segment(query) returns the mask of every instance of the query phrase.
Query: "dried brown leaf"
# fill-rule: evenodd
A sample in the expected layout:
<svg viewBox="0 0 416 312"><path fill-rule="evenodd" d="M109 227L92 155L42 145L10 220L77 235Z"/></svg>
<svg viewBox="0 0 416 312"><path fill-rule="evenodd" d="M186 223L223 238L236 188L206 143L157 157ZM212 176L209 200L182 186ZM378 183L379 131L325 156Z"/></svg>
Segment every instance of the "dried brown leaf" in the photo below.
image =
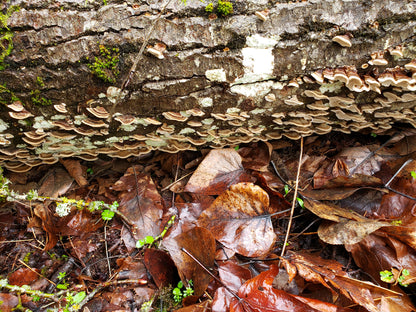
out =
<svg viewBox="0 0 416 312"><path fill-rule="evenodd" d="M234 149L217 149L209 151L209 153L201 163L193 174L185 187L185 191L195 193L202 193L206 195L218 195L230 187L230 186L239 182L250 181L250 178L244 170L241 157Z"/></svg>
<svg viewBox="0 0 416 312"><path fill-rule="evenodd" d="M210 231L200 227L196 227L173 238L167 238L163 240L163 245L168 251L177 267L181 279L185 282L193 279L194 289L194 295L198 297L201 296L206 289L211 279L211 276L207 274L205 270L181 249L184 248L203 264L208 269L213 267L215 254L215 240Z"/></svg>
<svg viewBox="0 0 416 312"><path fill-rule="evenodd" d="M159 235L161 230L160 228L164 207L163 201L151 177L146 174L138 172L135 168L131 167L126 172L124 176L119 179L113 186L113 190L121 191L119 202L120 206L119 210L135 225L135 230L133 234L136 240L144 239L147 236L155 236Z"/></svg>
<svg viewBox="0 0 416 312"><path fill-rule="evenodd" d="M374 232L388 223L369 219L365 221L357 221L345 219L339 222L332 222L330 221L324 222L319 226L318 233L319 238L325 242L329 244L339 245L344 244L351 244L358 243L368 235Z"/></svg>
<svg viewBox="0 0 416 312"><path fill-rule="evenodd" d="M198 225L207 228L212 232L216 239L228 248L233 250L242 255L249 257L258 257L267 254L273 246L276 238L271 221L270 214L272 212L269 206L269 196L263 189L251 183L240 183L230 187L230 189L226 191L216 198L212 205L202 213L198 220Z"/></svg>

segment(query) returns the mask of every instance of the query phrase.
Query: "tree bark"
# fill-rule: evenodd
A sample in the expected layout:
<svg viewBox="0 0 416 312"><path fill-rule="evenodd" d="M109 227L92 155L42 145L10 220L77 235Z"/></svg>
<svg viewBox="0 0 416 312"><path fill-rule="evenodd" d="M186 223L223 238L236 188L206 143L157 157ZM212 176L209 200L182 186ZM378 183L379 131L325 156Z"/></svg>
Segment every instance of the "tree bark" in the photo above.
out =
<svg viewBox="0 0 416 312"><path fill-rule="evenodd" d="M232 1L233 13L226 16L209 16L205 9L206 4L196 0L189 0L186 5L176 0L171 1L150 33L151 27L164 5L163 1L147 0L107 1L91 0L33 1L12 0L2 4L2 16L10 16L1 29L3 58L0 65L0 100L3 104L0 113L0 157L8 170L23 171L41 163L52 163L63 157L75 156L92 160L102 154L114 157L126 157L145 154L154 149L172 152L193 149L203 145L218 147L259 140L277 139L283 136L294 139L313 134L323 134L332 131L363 131L380 133L401 122L415 126L416 82L415 46L416 4L413 0L316 0L296 2L256 0ZM142 56L139 52L148 35L149 40ZM135 72L130 73L133 63L140 58ZM21 9L15 13L10 9L13 5ZM11 41L4 38L5 34L13 34Z"/></svg>

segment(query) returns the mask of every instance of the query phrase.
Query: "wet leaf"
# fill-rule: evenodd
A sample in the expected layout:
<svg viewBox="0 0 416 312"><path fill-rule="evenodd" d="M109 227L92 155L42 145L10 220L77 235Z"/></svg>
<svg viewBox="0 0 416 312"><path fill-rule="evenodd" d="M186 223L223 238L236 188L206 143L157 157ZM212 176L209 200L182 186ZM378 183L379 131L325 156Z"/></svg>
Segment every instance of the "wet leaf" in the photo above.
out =
<svg viewBox="0 0 416 312"><path fill-rule="evenodd" d="M249 257L258 257L267 254L273 246L276 239L270 217L271 210L269 206L269 196L263 189L251 183L240 183L230 187L230 189L226 191L216 198L212 205L202 213L198 220L198 225L206 228L210 230L218 241L228 248L242 255Z"/></svg>
<svg viewBox="0 0 416 312"><path fill-rule="evenodd" d="M368 310L374 312L379 311L377 304L382 296L389 296L397 297L401 295L396 292L376 285L371 283L357 280L349 277L342 269L342 265L338 261L325 259L306 253L291 253L288 259L283 259L283 266L288 267L295 266L299 275L308 281L318 282L333 291L337 290L337 291L356 303L364 307Z"/></svg>
<svg viewBox="0 0 416 312"><path fill-rule="evenodd" d="M18 297L11 294L5 293L0 293L0 310L3 312L10 312L14 311L14 309L19 303L19 299Z"/></svg>
<svg viewBox="0 0 416 312"><path fill-rule="evenodd" d="M377 233L370 235L357 244L346 245L346 249L350 251L357 265L370 275L377 281L380 281L380 272L386 270L390 271L391 268L406 269L409 271L409 276L416 276L416 251L400 241L379 231Z"/></svg>
<svg viewBox="0 0 416 312"><path fill-rule="evenodd" d="M168 251L176 265L180 276L182 280L187 281L192 280L194 284L194 295L198 297L205 291L211 279L211 276L207 274L205 270L199 265L181 249L184 248L203 264L208 269L213 267L215 254L215 240L210 231L200 227L196 227L173 238L168 238L163 240L163 245Z"/></svg>
<svg viewBox="0 0 416 312"><path fill-rule="evenodd" d="M10 275L8 279L9 280L9 284L14 285L20 286L25 285L29 285L33 282L39 278L39 270L35 269L30 270L29 268L23 267L15 271L11 274Z"/></svg>
<svg viewBox="0 0 416 312"><path fill-rule="evenodd" d="M246 282L240 289L238 292L238 296L243 300L240 301L234 297L231 301L230 308L230 312L262 312L266 311L275 312L302 312L306 311L311 312L319 311L302 302L284 291L272 288L273 278L278 274L278 266L272 265L270 270L262 273Z"/></svg>
<svg viewBox="0 0 416 312"><path fill-rule="evenodd" d="M273 150L273 146L269 143L260 141L261 142L252 143L247 147L239 148L238 152L242 158L242 163L244 168L263 172L267 171L270 162L272 150Z"/></svg>
<svg viewBox="0 0 416 312"><path fill-rule="evenodd" d="M160 290L163 287L167 287L170 285L175 285L179 282L179 277L174 263L170 256L164 251L152 248L147 248L144 253L144 263L149 273L152 277L155 283Z"/></svg>
<svg viewBox="0 0 416 312"><path fill-rule="evenodd" d="M126 172L113 186L113 190L121 191L119 203L120 204L119 209L135 226L135 230L133 234L136 240L144 239L147 236L155 236L159 235L161 231L160 226L164 208L163 201L153 181L149 175L138 172L135 168L131 167Z"/></svg>
<svg viewBox="0 0 416 312"><path fill-rule="evenodd" d="M241 157L234 149L217 149L209 152L209 153L201 163L191 177L185 188L185 192L201 193L208 195L218 195L230 187L230 186L239 182L250 181L250 178L244 170Z"/></svg>
<svg viewBox="0 0 416 312"><path fill-rule="evenodd" d="M61 168L54 168L47 173L42 181L42 184L38 191L39 195L53 197L58 197L65 194L71 186L74 180L68 173L68 172Z"/></svg>

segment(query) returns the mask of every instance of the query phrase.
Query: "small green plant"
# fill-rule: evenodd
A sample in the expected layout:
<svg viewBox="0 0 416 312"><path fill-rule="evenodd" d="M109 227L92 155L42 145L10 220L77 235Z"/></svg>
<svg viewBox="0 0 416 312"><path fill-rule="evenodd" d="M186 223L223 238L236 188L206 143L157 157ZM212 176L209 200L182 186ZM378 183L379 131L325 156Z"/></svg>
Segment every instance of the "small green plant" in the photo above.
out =
<svg viewBox="0 0 416 312"><path fill-rule="evenodd" d="M393 283L398 284L404 287L408 287L408 283L406 283L406 279L410 274L408 270L407 269L403 269L400 271L396 269L392 268L389 272L389 270L380 271L380 279L385 282L388 283Z"/></svg>
<svg viewBox="0 0 416 312"><path fill-rule="evenodd" d="M167 224L159 235L155 237L151 236L145 236L145 238L137 241L136 243L136 247L140 249L146 245L149 245L149 247L154 243L159 240L163 239L163 238L169 229L174 223L175 218L176 218L174 214L169 220Z"/></svg>
<svg viewBox="0 0 416 312"><path fill-rule="evenodd" d="M303 199L302 199L298 197L296 199L300 207L303 209L305 208Z"/></svg>
<svg viewBox="0 0 416 312"><path fill-rule="evenodd" d="M32 97L31 98L33 104L43 106L47 106L52 105L52 101L51 100L41 96L41 91L38 89L34 90L33 90L30 92Z"/></svg>
<svg viewBox="0 0 416 312"><path fill-rule="evenodd" d="M88 64L89 68L95 76L101 79L106 82L114 83L116 80L119 73L118 67L119 59L119 48L108 48L103 45L99 45L100 55L95 57L94 63Z"/></svg>
<svg viewBox="0 0 416 312"><path fill-rule="evenodd" d="M285 197L289 192L290 190L289 185L286 184L284 187Z"/></svg>
<svg viewBox="0 0 416 312"><path fill-rule="evenodd" d="M233 11L233 6L231 2L227 1L218 0L217 12L221 15L224 16L226 16L232 13Z"/></svg>
<svg viewBox="0 0 416 312"><path fill-rule="evenodd" d="M205 7L205 11L208 13L212 13L214 9L213 3L211 2Z"/></svg>
<svg viewBox="0 0 416 312"><path fill-rule="evenodd" d="M92 175L93 175L94 172L92 168L88 168L86 171L87 174Z"/></svg>
<svg viewBox="0 0 416 312"><path fill-rule="evenodd" d="M402 220L393 220L389 223L394 226L398 226L402 224Z"/></svg>
<svg viewBox="0 0 416 312"><path fill-rule="evenodd" d="M416 171L411 171L411 174L412 178L416 179Z"/></svg>
<svg viewBox="0 0 416 312"><path fill-rule="evenodd" d="M44 86L45 88L45 83L44 83L42 78L39 76L37 76L36 81L39 86L43 88Z"/></svg>
<svg viewBox="0 0 416 312"><path fill-rule="evenodd" d="M189 285L184 288L184 285L182 281L179 281L177 285L172 291L173 296L176 303L179 304L182 302L183 298L190 296L194 293L193 286L193 281L191 280L189 280L188 284Z"/></svg>
<svg viewBox="0 0 416 312"><path fill-rule="evenodd" d="M375 138L376 136L377 138L377 134L375 133L371 133L371 136Z"/></svg>
<svg viewBox="0 0 416 312"><path fill-rule="evenodd" d="M8 90L7 85L5 82L4 84L0 84L0 104L7 105L12 103L16 101L20 101L18 97L9 89Z"/></svg>
<svg viewBox="0 0 416 312"><path fill-rule="evenodd" d="M115 214L115 212L108 209L102 211L101 216L104 221L108 221L112 220Z"/></svg>
<svg viewBox="0 0 416 312"><path fill-rule="evenodd" d="M66 275L66 272L59 272L58 275L59 282L56 286L58 289L65 290L68 288L69 284L70 283L67 283L65 279Z"/></svg>

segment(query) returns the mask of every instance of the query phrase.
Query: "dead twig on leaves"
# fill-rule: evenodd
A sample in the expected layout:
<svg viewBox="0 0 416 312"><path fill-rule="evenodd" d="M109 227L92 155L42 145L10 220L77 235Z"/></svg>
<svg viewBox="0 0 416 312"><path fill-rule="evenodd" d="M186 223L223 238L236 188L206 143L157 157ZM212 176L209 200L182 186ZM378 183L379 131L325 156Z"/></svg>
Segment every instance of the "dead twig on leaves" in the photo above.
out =
<svg viewBox="0 0 416 312"><path fill-rule="evenodd" d="M290 233L290 231L292 224L295 206L296 206L298 189L300 170L302 164L303 148L303 137L301 137L300 146L300 152L298 166L296 178L294 191L291 210L285 238L282 249L281 256L282 257L284 256L286 249L286 244L287 244Z"/></svg>

